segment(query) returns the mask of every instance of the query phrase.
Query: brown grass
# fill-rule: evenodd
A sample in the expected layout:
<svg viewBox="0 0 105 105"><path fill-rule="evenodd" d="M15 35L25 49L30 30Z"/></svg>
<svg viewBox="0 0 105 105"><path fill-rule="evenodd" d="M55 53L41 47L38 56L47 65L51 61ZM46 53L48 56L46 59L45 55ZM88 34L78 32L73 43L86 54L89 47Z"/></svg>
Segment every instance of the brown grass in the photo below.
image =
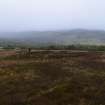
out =
<svg viewBox="0 0 105 105"><path fill-rule="evenodd" d="M26 55L24 56L19 56L15 55L15 52L11 51L4 51L4 54L2 51L2 56L0 60L0 105L105 105L105 53L101 52L66 52L68 51L62 52L44 52L32 53L31 56Z"/></svg>

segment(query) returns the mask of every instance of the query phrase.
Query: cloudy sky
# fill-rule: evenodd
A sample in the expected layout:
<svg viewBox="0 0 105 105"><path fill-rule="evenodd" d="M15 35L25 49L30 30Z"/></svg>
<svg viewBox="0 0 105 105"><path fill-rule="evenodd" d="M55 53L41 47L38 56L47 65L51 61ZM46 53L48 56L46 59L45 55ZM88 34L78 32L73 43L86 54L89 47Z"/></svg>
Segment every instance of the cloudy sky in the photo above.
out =
<svg viewBox="0 0 105 105"><path fill-rule="evenodd" d="M105 31L105 0L0 0L0 31L17 31L36 30L52 30L71 29L79 28L92 29L104 29Z"/></svg>

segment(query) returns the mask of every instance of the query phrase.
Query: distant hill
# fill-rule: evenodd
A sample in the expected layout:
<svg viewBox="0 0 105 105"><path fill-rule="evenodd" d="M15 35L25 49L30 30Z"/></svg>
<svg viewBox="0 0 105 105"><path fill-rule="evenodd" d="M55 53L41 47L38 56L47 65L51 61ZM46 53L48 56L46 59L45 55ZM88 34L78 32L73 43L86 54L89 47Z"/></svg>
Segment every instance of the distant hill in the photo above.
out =
<svg viewBox="0 0 105 105"><path fill-rule="evenodd" d="M53 44L64 45L77 44L81 44L98 45L105 45L105 31L101 30L90 30L78 29L74 29L76 30L71 30L55 31L37 31L33 32L35 31L25 32L4 32L0 33L0 44L2 45L11 44L9 45L13 44L17 44L16 45L20 44L36 46L37 45L44 45Z"/></svg>

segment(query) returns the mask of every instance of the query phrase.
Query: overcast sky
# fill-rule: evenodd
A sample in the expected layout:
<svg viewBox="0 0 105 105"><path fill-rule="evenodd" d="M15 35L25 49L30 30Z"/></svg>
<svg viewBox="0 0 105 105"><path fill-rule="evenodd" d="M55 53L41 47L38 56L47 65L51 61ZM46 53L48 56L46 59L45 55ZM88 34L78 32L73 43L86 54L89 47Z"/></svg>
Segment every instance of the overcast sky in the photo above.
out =
<svg viewBox="0 0 105 105"><path fill-rule="evenodd" d="M105 0L0 0L0 31L23 31L28 30L26 31L33 30L51 30L70 29L80 28L91 29L105 29Z"/></svg>

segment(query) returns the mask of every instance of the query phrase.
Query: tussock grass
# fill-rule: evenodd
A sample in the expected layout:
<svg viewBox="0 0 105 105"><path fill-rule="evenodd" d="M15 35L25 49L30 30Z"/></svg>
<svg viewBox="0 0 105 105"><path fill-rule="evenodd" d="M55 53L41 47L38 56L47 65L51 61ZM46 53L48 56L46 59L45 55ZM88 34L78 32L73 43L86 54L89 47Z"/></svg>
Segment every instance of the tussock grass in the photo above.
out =
<svg viewBox="0 0 105 105"><path fill-rule="evenodd" d="M61 52L57 52L57 54L52 52L45 52L43 53L31 54L31 56L30 57L22 56L23 57L11 56L5 57L0 59L0 105L105 105L105 72L104 53L86 52L88 53L79 52L71 53Z"/></svg>

